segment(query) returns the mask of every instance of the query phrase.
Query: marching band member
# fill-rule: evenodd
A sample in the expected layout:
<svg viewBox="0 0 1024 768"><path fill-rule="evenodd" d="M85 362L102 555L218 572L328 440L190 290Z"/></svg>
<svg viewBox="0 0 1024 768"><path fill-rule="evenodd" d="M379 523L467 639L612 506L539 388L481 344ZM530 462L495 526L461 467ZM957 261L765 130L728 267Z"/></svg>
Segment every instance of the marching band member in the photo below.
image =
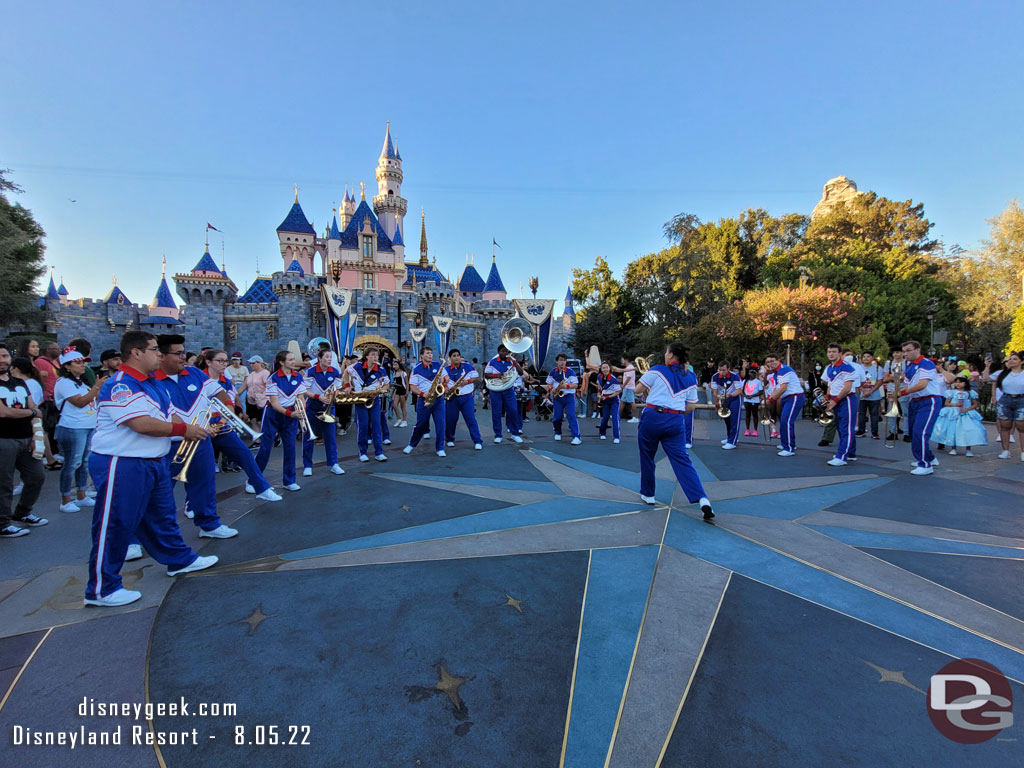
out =
<svg viewBox="0 0 1024 768"><path fill-rule="evenodd" d="M375 459L382 462L388 460L383 451L380 410L380 397L375 397L370 407L358 404L354 406L357 425L357 444L361 462L368 462L367 451L371 437L375 451ZM349 383L354 392L360 392L366 389L380 389L386 387L390 380L387 372L378 363L379 350L373 346L366 346L363 351L363 357L351 365L347 371Z"/></svg>
<svg viewBox="0 0 1024 768"><path fill-rule="evenodd" d="M98 399L98 422L89 459L89 470L98 491L93 516L89 574L84 597L85 605L114 606L129 604L141 598L141 592L123 589L120 574L133 534L156 560L167 567L170 576L209 568L219 560L216 556L199 556L184 542L176 517L176 507L165 457L170 449L172 436L205 442L211 430L172 419L169 393L151 376L160 366L161 354L154 335L141 331L128 331L120 341L122 365L101 388Z"/></svg>
<svg viewBox="0 0 1024 768"><path fill-rule="evenodd" d="M296 431L300 426L301 412L295 408L306 391L303 376L297 369L298 362L293 353L283 349L276 354L274 364L275 372L268 379L265 392L267 400L261 423L262 436L256 462L261 471L265 470L274 446L275 438L280 435L283 448L283 486L290 491L298 491L301 487L296 483L295 464L295 453Z"/></svg>
<svg viewBox="0 0 1024 768"><path fill-rule="evenodd" d="M522 425L519 421L518 412L518 406L514 389L510 388L500 391L489 390L490 403L492 415L492 426L494 433L494 443L498 444L502 442L502 415L506 416L511 439L518 444L523 442L521 435ZM485 379L499 379L513 366L522 375L522 368L516 360L510 357L509 350L502 344L498 346L498 354L487 363L484 374Z"/></svg>
<svg viewBox="0 0 1024 768"><path fill-rule="evenodd" d="M454 383L461 381L457 393L453 394L446 406L446 442L449 447L455 446L454 440L460 412L465 421L476 450L482 450L482 438L475 415L474 398L474 391L479 374L472 364L464 361L458 348L449 351L449 365L447 369L447 378Z"/></svg>
<svg viewBox="0 0 1024 768"><path fill-rule="evenodd" d="M688 502L699 504L705 520L711 520L714 516L713 510L699 477L686 451L682 416L695 408L698 401L696 375L684 367L686 363L686 349L680 342L671 342L664 353L664 365L653 365L636 384L637 396L648 393L638 429L641 472L641 499L648 504L655 504L655 458L659 445L664 449Z"/></svg>
<svg viewBox="0 0 1024 768"><path fill-rule="evenodd" d="M795 455L796 441L795 423L801 416L806 400L802 384L797 373L790 367L782 363L780 356L774 352L766 356L765 365L769 372L767 379L770 386L769 405L778 404L778 420L781 439L781 448L777 455L787 457Z"/></svg>
<svg viewBox="0 0 1024 768"><path fill-rule="evenodd" d="M312 476L312 470L315 439L322 438L326 454L326 459L332 473L338 475L345 473L338 463L337 433L333 422L325 422L316 417L323 413L331 414L333 407L333 399L329 402L324 399L325 394L340 387L341 375L340 371L332 366L332 353L329 347L318 351L316 364L307 370L305 376L306 397L305 404L310 424L313 428L314 438L303 430L303 445L302 452L303 476Z"/></svg>
<svg viewBox="0 0 1024 768"><path fill-rule="evenodd" d="M174 413L187 423L194 421L207 406L208 399L217 398L227 403L228 399L220 385L198 368L185 365L184 337L177 334L167 334L156 337L162 357L155 378L168 394ZM237 535L237 530L224 525L217 514L215 477L216 461L214 457L212 440L202 440L198 445L190 465L185 483L187 505L193 516L193 521L200 529L200 537L229 538ZM168 473L172 473L175 455L182 441L175 437L165 459Z"/></svg>
<svg viewBox="0 0 1024 768"><path fill-rule="evenodd" d="M912 436L911 448L915 460L911 475L930 475L938 462L930 448L930 438L939 414L943 406L943 396L946 389L945 378L933 362L923 356L919 341L909 340L901 344L905 363L903 388L899 395L909 397L908 420L907 432Z"/></svg>
<svg viewBox="0 0 1024 768"><path fill-rule="evenodd" d="M571 445L578 445L582 443L578 421L575 412L575 398L579 383L578 378L573 370L567 367L567 354L558 354L556 358L556 367L550 371L546 380L549 396L560 385L564 382L559 394L551 399L553 403L553 410L552 423L554 431L554 439L560 442L563 416L563 412L567 415L570 429L573 438Z"/></svg>
<svg viewBox="0 0 1024 768"><path fill-rule="evenodd" d="M247 475L246 492L255 493L258 499L269 501L280 501L282 497L273 490L272 486L268 483L257 465L252 453L234 429L223 429L212 437L213 447L229 460L240 466ZM214 349L204 353L208 376L220 385L228 399L228 405L234 407L236 403L235 389L233 379L226 374L225 370L228 359L225 351ZM218 415L214 421L221 420Z"/></svg>
<svg viewBox="0 0 1024 768"><path fill-rule="evenodd" d="M601 364L598 375L598 381L600 400L601 421L599 427L600 440L605 440L609 419L612 423L613 440L616 444L620 442L620 425L619 400L622 389L618 380L611 372L610 364L606 362Z"/></svg>
<svg viewBox="0 0 1024 768"><path fill-rule="evenodd" d="M421 362L413 369L410 379L411 390L417 397L416 406L417 420L408 445L402 450L406 454L410 454L423 437L431 431L430 424L432 419L436 453L440 457L445 457L446 401L443 396L437 396L428 407L425 402L425 398L429 393L433 380L443 369L442 362L433 360L433 349L425 345L421 351ZM441 375L441 381L445 388L452 384L445 370Z"/></svg>
<svg viewBox="0 0 1024 768"><path fill-rule="evenodd" d="M842 359L842 353L838 344L830 344L827 349L827 356L830 362L822 374L822 381L828 384L826 409L834 414L839 439L836 455L827 463L832 466L845 466L848 460L856 460L856 441L854 430L858 407L855 391L860 382L860 377L851 364Z"/></svg>
<svg viewBox="0 0 1024 768"><path fill-rule="evenodd" d="M737 448L739 434L742 387L741 378L737 372L731 370L728 360L721 360L718 365L718 372L712 376L712 390L715 396L715 406L717 410L723 402L728 406L730 414L728 418L724 420L728 436L722 442L723 449L729 450Z"/></svg>

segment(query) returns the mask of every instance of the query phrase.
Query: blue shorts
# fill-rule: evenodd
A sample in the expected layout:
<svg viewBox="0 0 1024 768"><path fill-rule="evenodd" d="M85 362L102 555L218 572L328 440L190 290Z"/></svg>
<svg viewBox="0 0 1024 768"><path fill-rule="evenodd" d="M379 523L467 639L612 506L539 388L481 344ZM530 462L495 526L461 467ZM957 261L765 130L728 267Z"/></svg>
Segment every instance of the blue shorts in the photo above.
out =
<svg viewBox="0 0 1024 768"><path fill-rule="evenodd" d="M1011 420L1024 422L1024 394L1020 395L1013 395L1004 393L999 400L997 406L997 418L1001 420Z"/></svg>
<svg viewBox="0 0 1024 768"><path fill-rule="evenodd" d="M623 389L621 394L621 398L622 402L629 403L635 402L635 390L631 388L629 389Z"/></svg>

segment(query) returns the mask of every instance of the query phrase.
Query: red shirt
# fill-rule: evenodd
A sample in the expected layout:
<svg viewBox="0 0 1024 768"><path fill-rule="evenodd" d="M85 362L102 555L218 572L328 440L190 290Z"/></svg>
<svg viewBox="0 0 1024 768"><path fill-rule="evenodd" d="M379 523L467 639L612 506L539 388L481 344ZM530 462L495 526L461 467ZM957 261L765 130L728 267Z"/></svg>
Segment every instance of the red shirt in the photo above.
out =
<svg viewBox="0 0 1024 768"><path fill-rule="evenodd" d="M34 366L40 373L41 381L44 394L44 401L54 402L54 389L59 373L59 365L44 355L40 355L34 362Z"/></svg>

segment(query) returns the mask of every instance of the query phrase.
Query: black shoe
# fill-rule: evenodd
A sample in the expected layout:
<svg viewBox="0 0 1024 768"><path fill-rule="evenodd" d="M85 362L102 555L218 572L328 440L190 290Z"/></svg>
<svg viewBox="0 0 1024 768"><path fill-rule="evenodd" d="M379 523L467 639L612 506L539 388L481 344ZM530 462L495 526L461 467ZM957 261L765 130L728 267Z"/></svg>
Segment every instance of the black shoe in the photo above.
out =
<svg viewBox="0 0 1024 768"><path fill-rule="evenodd" d="M715 516L715 515L710 504L706 505L702 505L701 510L703 514L703 519L707 521L708 520L712 520Z"/></svg>
<svg viewBox="0 0 1024 768"><path fill-rule="evenodd" d="M21 518L13 518L13 522L19 524L31 527L39 527L44 526L48 523L48 519L37 517L33 513Z"/></svg>
<svg viewBox="0 0 1024 768"><path fill-rule="evenodd" d="M946 447L945 444L939 443L937 447L939 451L940 450L945 450Z"/></svg>
<svg viewBox="0 0 1024 768"><path fill-rule="evenodd" d="M21 527L11 524L13 525L8 525L0 529L0 538L14 538L30 534L30 529Z"/></svg>
<svg viewBox="0 0 1024 768"><path fill-rule="evenodd" d="M903 438L903 442L908 443L912 442L912 436L908 435L905 434Z"/></svg>
<svg viewBox="0 0 1024 768"><path fill-rule="evenodd" d="M872 439L874 440L878 440L880 439L879 435L875 434L876 435L872 435Z"/></svg>
<svg viewBox="0 0 1024 768"><path fill-rule="evenodd" d="M895 442L896 440L896 435L892 433L889 433L886 437L886 442Z"/></svg>
<svg viewBox="0 0 1024 768"><path fill-rule="evenodd" d="M825 440L821 440L818 444L819 447L826 447L830 445L830 442Z"/></svg>
<svg viewBox="0 0 1024 768"><path fill-rule="evenodd" d="M855 432L855 436L858 437L864 437L866 433L863 431L857 431L859 432Z"/></svg>

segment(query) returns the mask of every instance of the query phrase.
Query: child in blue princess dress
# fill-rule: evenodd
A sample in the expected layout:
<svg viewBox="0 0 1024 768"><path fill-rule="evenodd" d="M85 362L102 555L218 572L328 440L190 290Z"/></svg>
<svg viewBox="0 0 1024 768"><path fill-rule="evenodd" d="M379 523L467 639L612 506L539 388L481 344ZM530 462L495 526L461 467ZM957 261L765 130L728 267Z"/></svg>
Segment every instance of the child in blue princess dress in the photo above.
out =
<svg viewBox="0 0 1024 768"><path fill-rule="evenodd" d="M978 406L978 393L970 389L969 378L957 375L952 384L952 388L945 393L945 406L938 416L931 440L941 444L950 445L949 455L957 455L959 449L964 449L967 457L973 456L972 447L987 445L987 435Z"/></svg>

